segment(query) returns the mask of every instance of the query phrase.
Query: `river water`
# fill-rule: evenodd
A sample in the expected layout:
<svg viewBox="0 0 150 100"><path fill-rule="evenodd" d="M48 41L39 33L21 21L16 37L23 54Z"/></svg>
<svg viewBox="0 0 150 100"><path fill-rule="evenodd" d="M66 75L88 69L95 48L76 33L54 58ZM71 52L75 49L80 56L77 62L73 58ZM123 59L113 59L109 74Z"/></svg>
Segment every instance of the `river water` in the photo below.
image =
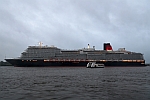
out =
<svg viewBox="0 0 150 100"><path fill-rule="evenodd" d="M95 68L91 69L91 68L80 67L74 68L76 67L62 67L64 68L59 67L55 68L56 67L22 67L4 66L0 66L0 100L55 100L109 100L150 100L150 66L144 67L115 67Z"/></svg>

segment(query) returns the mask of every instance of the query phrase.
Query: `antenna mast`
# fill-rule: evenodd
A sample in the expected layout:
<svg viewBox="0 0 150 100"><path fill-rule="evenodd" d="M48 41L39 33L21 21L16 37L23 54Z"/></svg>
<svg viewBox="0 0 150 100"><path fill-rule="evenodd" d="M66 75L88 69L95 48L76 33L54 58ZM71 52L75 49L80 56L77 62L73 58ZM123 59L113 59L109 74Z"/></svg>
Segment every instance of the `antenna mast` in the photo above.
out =
<svg viewBox="0 0 150 100"><path fill-rule="evenodd" d="M43 43L41 41L40 40L39 45L41 48Z"/></svg>

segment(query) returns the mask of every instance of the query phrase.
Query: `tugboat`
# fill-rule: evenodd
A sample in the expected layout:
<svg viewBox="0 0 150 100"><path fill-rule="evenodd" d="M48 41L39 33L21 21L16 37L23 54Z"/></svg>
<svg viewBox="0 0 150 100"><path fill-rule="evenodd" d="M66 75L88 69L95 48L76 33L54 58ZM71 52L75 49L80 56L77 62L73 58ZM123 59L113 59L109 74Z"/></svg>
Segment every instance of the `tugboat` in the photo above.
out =
<svg viewBox="0 0 150 100"><path fill-rule="evenodd" d="M104 68L104 64L94 62L90 62L87 64L87 68Z"/></svg>

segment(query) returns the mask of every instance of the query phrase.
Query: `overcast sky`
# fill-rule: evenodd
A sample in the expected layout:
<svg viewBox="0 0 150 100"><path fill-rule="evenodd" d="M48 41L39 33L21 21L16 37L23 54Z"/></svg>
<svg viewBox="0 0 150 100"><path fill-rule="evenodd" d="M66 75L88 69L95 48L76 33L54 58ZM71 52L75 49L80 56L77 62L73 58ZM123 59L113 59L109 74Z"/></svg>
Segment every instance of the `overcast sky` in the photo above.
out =
<svg viewBox="0 0 150 100"><path fill-rule="evenodd" d="M89 44L97 49L103 49L103 42L110 42L114 50L124 47L126 50L131 51L143 53L145 59L147 63L150 63L150 4L150 0L0 0L0 60L4 60L4 58L12 58L19 57L24 50L30 45L38 45L38 42L42 41L44 45L50 45L48 46L54 45L60 48L65 49L78 49L86 47L88 43Z"/></svg>

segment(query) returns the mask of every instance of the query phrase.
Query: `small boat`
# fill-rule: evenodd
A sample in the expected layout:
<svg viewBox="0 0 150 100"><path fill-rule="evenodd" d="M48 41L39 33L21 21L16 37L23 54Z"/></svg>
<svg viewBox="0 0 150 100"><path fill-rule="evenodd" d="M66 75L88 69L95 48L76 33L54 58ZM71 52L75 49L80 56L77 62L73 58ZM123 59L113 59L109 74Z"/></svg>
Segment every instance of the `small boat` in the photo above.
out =
<svg viewBox="0 0 150 100"><path fill-rule="evenodd" d="M87 64L87 68L104 68L104 64L94 62L90 62Z"/></svg>

